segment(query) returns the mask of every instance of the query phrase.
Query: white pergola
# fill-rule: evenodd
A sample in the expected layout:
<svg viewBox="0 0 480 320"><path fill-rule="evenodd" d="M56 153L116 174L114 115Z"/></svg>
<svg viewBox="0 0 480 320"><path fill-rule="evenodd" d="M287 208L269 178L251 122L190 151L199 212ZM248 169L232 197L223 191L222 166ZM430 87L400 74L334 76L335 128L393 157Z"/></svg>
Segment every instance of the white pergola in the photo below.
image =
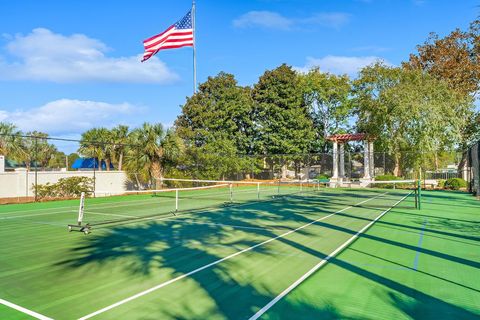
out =
<svg viewBox="0 0 480 320"><path fill-rule="evenodd" d="M331 180L335 185L342 182L346 179L345 172L345 156L344 145L350 141L364 141L364 177L360 180L367 181L371 181L374 176L374 157L373 140L368 138L367 134L363 133L356 133L354 134L337 134L327 137L327 140L333 141L333 169Z"/></svg>

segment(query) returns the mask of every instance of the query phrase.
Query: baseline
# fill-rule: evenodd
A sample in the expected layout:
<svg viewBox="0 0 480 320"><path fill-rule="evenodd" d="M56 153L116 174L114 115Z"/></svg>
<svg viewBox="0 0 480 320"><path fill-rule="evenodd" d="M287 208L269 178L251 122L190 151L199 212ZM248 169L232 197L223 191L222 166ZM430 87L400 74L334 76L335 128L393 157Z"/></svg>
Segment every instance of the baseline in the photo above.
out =
<svg viewBox="0 0 480 320"><path fill-rule="evenodd" d="M31 310L25 308L8 301L4 300L5 299L0 299L0 303L6 306L16 310L33 317L37 319L44 320L54 320L41 314Z"/></svg>

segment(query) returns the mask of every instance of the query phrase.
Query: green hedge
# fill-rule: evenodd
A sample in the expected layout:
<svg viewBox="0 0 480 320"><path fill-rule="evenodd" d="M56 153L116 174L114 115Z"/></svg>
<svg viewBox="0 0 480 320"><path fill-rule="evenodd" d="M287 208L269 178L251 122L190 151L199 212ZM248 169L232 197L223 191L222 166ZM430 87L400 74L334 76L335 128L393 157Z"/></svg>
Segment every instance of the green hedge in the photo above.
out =
<svg viewBox="0 0 480 320"><path fill-rule="evenodd" d="M467 187L467 183L464 179L460 178L450 178L445 181L444 188L447 189L454 190L458 190L462 188L466 188Z"/></svg>

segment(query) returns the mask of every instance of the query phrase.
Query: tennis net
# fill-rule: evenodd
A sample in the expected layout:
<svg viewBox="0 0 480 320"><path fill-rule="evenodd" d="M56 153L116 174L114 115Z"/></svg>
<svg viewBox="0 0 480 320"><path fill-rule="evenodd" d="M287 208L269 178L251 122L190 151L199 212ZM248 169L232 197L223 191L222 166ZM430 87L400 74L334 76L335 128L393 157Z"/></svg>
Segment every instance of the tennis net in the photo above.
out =
<svg viewBox="0 0 480 320"><path fill-rule="evenodd" d="M258 201L266 201L285 196L307 192L319 191L319 183L315 181L227 181L205 180L175 179L163 178L161 184L163 188L155 190L144 190L126 191L110 197L105 201L101 198L91 201L89 197L81 207L86 209L80 209L78 223L69 225L69 229L89 232L91 228L108 225L160 219L164 216L174 215L181 212L193 211ZM108 192L97 191L97 194L108 195Z"/></svg>

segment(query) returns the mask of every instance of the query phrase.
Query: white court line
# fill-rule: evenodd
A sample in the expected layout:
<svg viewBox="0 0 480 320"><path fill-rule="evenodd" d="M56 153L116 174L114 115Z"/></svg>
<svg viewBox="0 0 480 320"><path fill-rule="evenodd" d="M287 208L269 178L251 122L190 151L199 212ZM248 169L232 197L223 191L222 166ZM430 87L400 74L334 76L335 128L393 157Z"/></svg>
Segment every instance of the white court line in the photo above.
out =
<svg viewBox="0 0 480 320"><path fill-rule="evenodd" d="M54 320L51 318L47 317L43 315L33 311L17 305L8 301L4 300L5 299L0 299L0 303L6 306L14 309L21 312L29 315L37 319L44 320Z"/></svg>
<svg viewBox="0 0 480 320"><path fill-rule="evenodd" d="M251 317L250 316L249 320L256 320L272 307L275 304L286 295L289 293L316 271L328 262L331 258L336 256L340 252L349 245L361 234L365 231L378 220L389 211L410 195L413 192L411 192L391 206L391 207L384 211L372 221L341 245L316 265L287 288Z"/></svg>
<svg viewBox="0 0 480 320"><path fill-rule="evenodd" d="M384 193L376 196L365 200L359 203L352 205L328 215L318 219L292 230L247 248L220 259L172 279L168 281L162 283L122 300L96 311L78 319L79 320L84 320L88 319L117 307L131 301L141 297L157 290L196 273L239 255L283 237L309 226L315 223L328 218L338 213L340 213L355 206L362 204L384 195L388 193Z"/></svg>

